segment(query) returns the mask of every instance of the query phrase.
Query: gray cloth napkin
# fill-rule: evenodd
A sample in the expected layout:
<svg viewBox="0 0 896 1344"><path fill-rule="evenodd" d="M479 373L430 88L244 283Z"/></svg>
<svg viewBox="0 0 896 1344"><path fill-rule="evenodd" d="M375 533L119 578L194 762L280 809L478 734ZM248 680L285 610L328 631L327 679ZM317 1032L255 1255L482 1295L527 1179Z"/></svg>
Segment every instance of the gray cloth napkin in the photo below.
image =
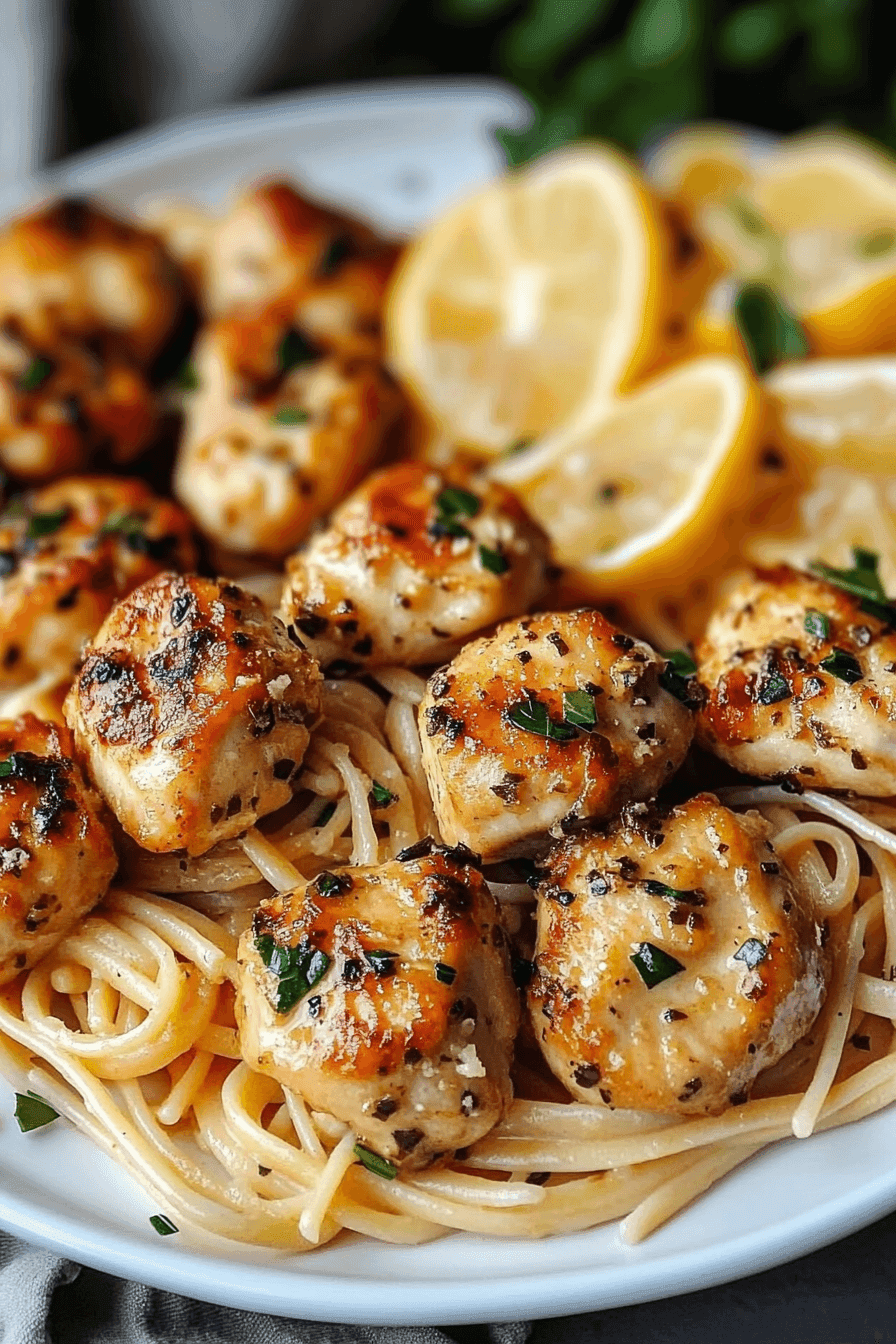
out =
<svg viewBox="0 0 896 1344"><path fill-rule="evenodd" d="M0 1231L0 1344L480 1344L525 1344L532 1326L518 1323L446 1330L433 1327L371 1327L334 1325L292 1320L208 1304L87 1269L56 1255L30 1246Z"/></svg>
<svg viewBox="0 0 896 1344"><path fill-rule="evenodd" d="M218 1307L118 1279L29 1246L0 1231L0 1344L742 1344L896 1344L896 1294L893 1271L896 1264L896 1213L837 1244L770 1271L720 1287L652 1303L537 1322L463 1327L369 1327L316 1324Z"/></svg>

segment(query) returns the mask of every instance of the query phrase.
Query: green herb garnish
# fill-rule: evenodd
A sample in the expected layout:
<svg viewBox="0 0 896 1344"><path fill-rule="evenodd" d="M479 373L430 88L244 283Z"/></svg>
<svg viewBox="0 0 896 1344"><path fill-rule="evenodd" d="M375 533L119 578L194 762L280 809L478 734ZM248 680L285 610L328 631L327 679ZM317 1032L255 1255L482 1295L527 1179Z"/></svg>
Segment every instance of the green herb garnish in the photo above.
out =
<svg viewBox="0 0 896 1344"><path fill-rule="evenodd" d="M660 686L686 706L693 703L693 689L691 682L697 671L696 663L684 649L665 652L666 666L658 678Z"/></svg>
<svg viewBox="0 0 896 1344"><path fill-rule="evenodd" d="M783 360L805 358L809 353L809 344L804 331L797 319L768 286L758 283L750 283L741 288L734 302L734 313L737 326L756 372L762 375Z"/></svg>
<svg viewBox="0 0 896 1344"><path fill-rule="evenodd" d="M521 730L533 733L550 740L561 742L571 741L578 736L578 730L574 726L551 719L547 707L531 694L526 700L517 703L508 708L506 716L510 723Z"/></svg>
<svg viewBox="0 0 896 1344"><path fill-rule="evenodd" d="M270 417L270 423L288 426L300 426L308 423L311 417L309 411L295 406L284 406L277 409Z"/></svg>
<svg viewBox="0 0 896 1344"><path fill-rule="evenodd" d="M336 804L333 800L324 805L319 814L314 824L316 828L322 828L327 825L334 815L336 811Z"/></svg>
<svg viewBox="0 0 896 1344"><path fill-rule="evenodd" d="M365 958L371 966L375 974L380 978L387 978L395 974L395 963L398 958L399 954L395 952L383 949L365 950L364 954Z"/></svg>
<svg viewBox="0 0 896 1344"><path fill-rule="evenodd" d="M66 520L68 516L68 511L65 507L51 512L32 514L29 518L26 533L27 540L37 540L53 534Z"/></svg>
<svg viewBox="0 0 896 1344"><path fill-rule="evenodd" d="M827 657L821 660L820 666L828 673L849 684L853 684L863 678L863 673L860 665L853 655L839 648L835 648Z"/></svg>
<svg viewBox="0 0 896 1344"><path fill-rule="evenodd" d="M594 696L585 691L563 692L562 702L563 706L563 718L565 722L573 726L589 730L595 726L597 720Z"/></svg>
<svg viewBox="0 0 896 1344"><path fill-rule="evenodd" d="M99 530L99 535L128 534L142 532L146 521L145 517L135 513L117 513L110 516Z"/></svg>
<svg viewBox="0 0 896 1344"><path fill-rule="evenodd" d="M285 335L279 347L277 356L280 373L286 373L297 367L314 362L319 358L319 352L303 333L294 328L290 328Z"/></svg>
<svg viewBox="0 0 896 1344"><path fill-rule="evenodd" d="M843 591L859 598L861 610L889 624L894 618L894 610L885 592L878 572L879 558L877 554L862 547L852 547L853 562L852 568L836 568L818 561L811 562L809 568L815 573Z"/></svg>
<svg viewBox="0 0 896 1344"><path fill-rule="evenodd" d="M741 946L733 955L733 959L743 962L749 969L753 969L765 959L768 954L769 947L756 938L749 938Z"/></svg>
<svg viewBox="0 0 896 1344"><path fill-rule="evenodd" d="M37 391L43 386L53 373L53 366L50 361L41 357L35 357L19 377L16 384L18 391L29 393Z"/></svg>
<svg viewBox="0 0 896 1344"><path fill-rule="evenodd" d="M279 1013L286 1013L322 979L330 963L330 957L321 950L314 948L305 937L294 947L284 947L276 943L271 935L263 934L255 937L255 945L265 966L278 978L276 1009Z"/></svg>
<svg viewBox="0 0 896 1344"><path fill-rule="evenodd" d="M437 980L446 985L452 985L457 975L456 968L440 962L435 964L435 972Z"/></svg>
<svg viewBox="0 0 896 1344"><path fill-rule="evenodd" d="M808 609L804 618L804 627L805 631L820 641L828 640L830 632L830 621L827 615L815 609Z"/></svg>
<svg viewBox="0 0 896 1344"><path fill-rule="evenodd" d="M8 758L0 761L0 778L5 778L11 776L14 770L14 762Z"/></svg>
<svg viewBox="0 0 896 1344"><path fill-rule="evenodd" d="M509 445L504 451L504 456L512 456L521 453L530 447L534 441L533 437L527 438L523 437L516 440Z"/></svg>
<svg viewBox="0 0 896 1344"><path fill-rule="evenodd" d="M510 567L510 563L504 555L499 551L480 545L478 549L478 553L481 565L493 574L500 576L507 572Z"/></svg>
<svg viewBox="0 0 896 1344"><path fill-rule="evenodd" d="M646 879L643 884L645 891L649 894L673 900L677 903L694 906L705 906L706 898L699 889L676 889L660 881L652 879Z"/></svg>
<svg viewBox="0 0 896 1344"><path fill-rule="evenodd" d="M447 487L440 491L435 500L435 517L429 529L435 536L470 537L470 532L460 519L474 517L480 512L482 505L478 496L460 487Z"/></svg>
<svg viewBox="0 0 896 1344"><path fill-rule="evenodd" d="M27 1094L15 1093L16 1098L15 1117L22 1132L29 1132L47 1126L60 1117L59 1113L41 1097L32 1091L28 1090Z"/></svg>
<svg viewBox="0 0 896 1344"><path fill-rule="evenodd" d="M373 780L369 796L371 806L379 808L391 806L397 799L397 795L392 792L378 781Z"/></svg>
<svg viewBox="0 0 896 1344"><path fill-rule="evenodd" d="M792 689L780 669L773 665L768 668L761 674L756 686L755 699L757 703L768 706L791 697Z"/></svg>
<svg viewBox="0 0 896 1344"><path fill-rule="evenodd" d="M651 989L685 969L679 961L661 949L648 942L642 942L635 953L629 957L635 966L647 988Z"/></svg>
<svg viewBox="0 0 896 1344"><path fill-rule="evenodd" d="M166 1215L153 1215L149 1217L149 1222L157 1233L162 1236L168 1236L176 1233L180 1230Z"/></svg>
<svg viewBox="0 0 896 1344"><path fill-rule="evenodd" d="M391 1162L360 1143L356 1143L353 1148L353 1153L367 1170L380 1177L387 1180L393 1180L397 1176L398 1168Z"/></svg>
<svg viewBox="0 0 896 1344"><path fill-rule="evenodd" d="M197 371L194 364L188 360L181 367L175 376L174 382L177 389L184 391L197 391L200 385Z"/></svg>

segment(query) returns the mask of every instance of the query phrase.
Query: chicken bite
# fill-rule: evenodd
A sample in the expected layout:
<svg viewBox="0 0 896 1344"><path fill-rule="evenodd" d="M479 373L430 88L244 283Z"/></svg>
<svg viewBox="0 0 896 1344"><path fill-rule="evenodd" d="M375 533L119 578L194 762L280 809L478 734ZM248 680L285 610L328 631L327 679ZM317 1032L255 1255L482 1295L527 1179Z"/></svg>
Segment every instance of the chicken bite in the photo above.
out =
<svg viewBox="0 0 896 1344"><path fill-rule="evenodd" d="M95 634L114 602L153 575L173 566L186 569L196 566L196 553L189 519L177 505L156 496L147 485L137 479L106 477L74 477L10 500L0 520L0 693L40 677L63 681L73 676L85 642Z"/></svg>
<svg viewBox="0 0 896 1344"><path fill-rule="evenodd" d="M576 1099L600 1105L686 1115L715 1114L745 1101L759 1072L782 1057L808 1031L823 1002L829 968L820 928L808 899L773 850L768 825L757 813L735 815L707 793L667 810L634 805L607 831L564 840L547 855L539 889L535 972L527 992L535 1034L548 1065Z"/></svg>
<svg viewBox="0 0 896 1344"><path fill-rule="evenodd" d="M547 832L562 834L587 819L611 817L627 802L651 799L682 763L694 734L691 710L666 688L666 661L645 643L620 632L597 611L587 609L566 613L548 613L505 623L493 635L466 645L454 661L431 676L419 713L423 762L442 836L450 843L465 843L490 860L533 853Z"/></svg>
<svg viewBox="0 0 896 1344"><path fill-rule="evenodd" d="M519 1013L518 995L510 976L507 943L499 908L468 851L450 851L423 840L384 865L321 873L314 881L262 904L240 944L239 1014L241 1051L250 1067L269 1074L302 1095L309 1104L350 1124L363 1145L390 1161L412 1169L427 1166L482 1137L501 1119L511 1100L510 1066Z"/></svg>
<svg viewBox="0 0 896 1344"><path fill-rule="evenodd" d="M208 538L229 551L279 558L294 550L314 521L347 493L377 455L401 405L396 388L377 365L326 353L278 311L270 310L251 319L230 319L207 330L197 348L195 363L197 389L187 402L184 431L175 468L174 490Z"/></svg>
<svg viewBox="0 0 896 1344"><path fill-rule="evenodd" d="M296 323L345 353L377 358L381 348L381 317L387 286L400 250L354 219L305 199L290 184L270 181L245 194L210 233L202 290L206 311L216 317L260 309L274 302L288 307Z"/></svg>
<svg viewBox="0 0 896 1344"><path fill-rule="evenodd" d="M281 612L284 620L296 626L308 647L322 663L362 666L432 663L450 657L471 635L504 618L528 610L544 592L548 553L548 539L508 489L477 479L458 467L444 472L418 462L403 462L374 473L335 512L326 527L313 534L305 547L289 560Z"/></svg>
<svg viewBox="0 0 896 1344"><path fill-rule="evenodd" d="M113 608L90 646L65 704L65 713L89 772L128 835L143 848L159 854L184 849L190 856L204 853L219 841L236 835L288 802L320 707L320 672L311 658L290 641L283 626L255 596L226 581L166 573L144 584Z"/></svg>
<svg viewBox="0 0 896 1344"><path fill-rule="evenodd" d="M859 550L853 571L827 570L833 581L781 566L747 576L713 613L697 653L698 677L707 694L697 720L698 740L707 748L743 773L769 778L791 775L808 787L853 789L865 797L896 794L896 612L888 603L876 574L877 557Z"/></svg>
<svg viewBox="0 0 896 1344"><path fill-rule="evenodd" d="M104 896L118 864L101 799L91 788L74 758L72 736L64 725L46 724L28 713L15 720L0 720L0 985L10 982L23 970L34 966Z"/></svg>
<svg viewBox="0 0 896 1344"><path fill-rule="evenodd" d="M0 462L22 479L38 481L85 468L97 454L116 464L130 461L149 445L159 430L162 414L154 382L165 373L172 342L188 313L186 290L179 271L156 237L85 202L65 199L12 222L0 235Z"/></svg>

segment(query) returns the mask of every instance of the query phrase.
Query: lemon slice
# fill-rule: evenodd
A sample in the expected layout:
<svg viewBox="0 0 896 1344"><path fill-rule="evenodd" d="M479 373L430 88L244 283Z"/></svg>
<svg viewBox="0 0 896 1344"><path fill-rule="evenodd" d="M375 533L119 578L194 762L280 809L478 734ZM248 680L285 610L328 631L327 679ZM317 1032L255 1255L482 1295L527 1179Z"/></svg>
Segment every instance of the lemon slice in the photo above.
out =
<svg viewBox="0 0 896 1344"><path fill-rule="evenodd" d="M597 407L646 365L659 339L661 315L660 291L665 240L658 210L632 165L610 148L585 146L559 152L495 183L440 218L410 249L395 282L387 311L387 343L392 366L449 436L462 445L493 454L579 416L593 417Z"/></svg>
<svg viewBox="0 0 896 1344"><path fill-rule="evenodd" d="M752 180L755 166L769 150L769 140L759 134L721 123L706 122L683 127L664 137L647 153L645 165L648 179L661 195L679 203L690 215L711 199L726 198Z"/></svg>
<svg viewBox="0 0 896 1344"><path fill-rule="evenodd" d="M680 585L726 542L720 524L752 469L762 424L760 388L742 361L722 355L687 361L618 402L588 426L569 428L491 467L492 474L517 490L551 537L557 561L571 568L580 587L597 595L619 593L628 585L642 590Z"/></svg>

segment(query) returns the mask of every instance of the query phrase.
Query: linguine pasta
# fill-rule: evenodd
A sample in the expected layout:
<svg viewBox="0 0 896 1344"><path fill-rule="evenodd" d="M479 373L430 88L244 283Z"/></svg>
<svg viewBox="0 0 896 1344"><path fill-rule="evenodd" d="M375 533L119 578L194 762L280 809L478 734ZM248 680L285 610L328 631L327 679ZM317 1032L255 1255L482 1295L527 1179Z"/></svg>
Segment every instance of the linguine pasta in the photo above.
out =
<svg viewBox="0 0 896 1344"><path fill-rule="evenodd" d="M360 682L327 682L324 716L307 753L296 806L287 822L277 818L195 860L127 851L119 886L21 982L0 992L3 1068L19 1087L37 1092L147 1187L176 1224L211 1235L295 1251L323 1244L345 1229L390 1242L417 1244L454 1230L509 1237L545 1236L621 1218L624 1239L637 1242L770 1142L852 1122L896 1100L896 987L889 981L896 958L896 808L880 802L850 804L812 792L796 796L771 785L721 790L728 806L757 808L771 824L777 853L797 873L833 943L835 972L825 1006L809 1036L759 1080L752 1099L717 1117L685 1119L560 1102L550 1078L525 1064L517 1072L515 1101L497 1127L443 1170L385 1177L359 1164L353 1131L241 1061L233 1008L236 943L260 898L338 863L381 863L435 827L420 761L414 714L424 683L410 672L391 670L377 674L387 700ZM494 884L514 927L527 917L528 888ZM374 779L393 799L382 812L371 803Z"/></svg>

